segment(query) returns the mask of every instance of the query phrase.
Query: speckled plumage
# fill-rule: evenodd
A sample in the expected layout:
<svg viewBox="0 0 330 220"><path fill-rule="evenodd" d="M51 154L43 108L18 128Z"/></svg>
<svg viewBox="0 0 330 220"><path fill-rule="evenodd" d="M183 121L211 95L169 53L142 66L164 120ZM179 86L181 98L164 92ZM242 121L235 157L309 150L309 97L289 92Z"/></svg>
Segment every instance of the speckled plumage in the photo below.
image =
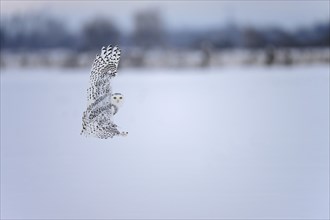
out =
<svg viewBox="0 0 330 220"><path fill-rule="evenodd" d="M117 75L117 70L121 52L118 46L112 47L110 44L107 48L103 47L101 51L101 55L97 55L93 63L90 78L90 86L87 91L87 107L86 111L84 111L82 119L82 129L81 134L88 136L93 136L104 139L118 135L128 134L125 132L120 132L117 127L117 126L113 121L113 115L117 112L118 108L114 106L111 100L112 94L111 83L111 79Z"/></svg>

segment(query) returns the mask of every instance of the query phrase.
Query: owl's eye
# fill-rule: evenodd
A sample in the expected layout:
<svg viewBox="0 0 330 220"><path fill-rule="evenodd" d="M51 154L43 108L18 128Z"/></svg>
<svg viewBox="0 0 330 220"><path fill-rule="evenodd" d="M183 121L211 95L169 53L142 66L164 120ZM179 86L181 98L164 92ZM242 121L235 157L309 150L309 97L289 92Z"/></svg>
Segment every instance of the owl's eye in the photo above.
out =
<svg viewBox="0 0 330 220"><path fill-rule="evenodd" d="M122 99L122 97L119 97L119 99Z"/></svg>
<svg viewBox="0 0 330 220"><path fill-rule="evenodd" d="M115 100L117 97L114 97Z"/></svg>

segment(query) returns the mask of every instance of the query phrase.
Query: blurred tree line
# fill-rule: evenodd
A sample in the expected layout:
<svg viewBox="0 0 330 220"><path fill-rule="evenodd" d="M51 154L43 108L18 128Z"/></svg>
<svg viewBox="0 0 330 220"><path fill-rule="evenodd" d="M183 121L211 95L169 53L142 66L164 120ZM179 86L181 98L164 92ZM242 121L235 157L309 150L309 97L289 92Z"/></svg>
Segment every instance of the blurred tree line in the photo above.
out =
<svg viewBox="0 0 330 220"><path fill-rule="evenodd" d="M83 24L81 28L73 32L66 24L58 19L39 15L19 16L14 16L6 20L2 19L0 27L0 46L1 50L28 50L30 51L44 49L64 49L76 51L81 51L98 50L102 46L111 43L129 47L133 47L141 49L147 49L168 47L173 48L190 48L194 49L198 48L207 50L205 45L212 45L212 49L223 48L249 48L253 49L273 47L295 47L299 48L308 47L330 47L330 22L321 23L291 31L276 27L263 28L249 27L239 27L234 24L229 24L224 27L205 30L193 30L167 31L161 16L157 11L151 10L138 12L134 17L134 30L130 33L123 33L117 25L109 19L101 18L95 19Z"/></svg>

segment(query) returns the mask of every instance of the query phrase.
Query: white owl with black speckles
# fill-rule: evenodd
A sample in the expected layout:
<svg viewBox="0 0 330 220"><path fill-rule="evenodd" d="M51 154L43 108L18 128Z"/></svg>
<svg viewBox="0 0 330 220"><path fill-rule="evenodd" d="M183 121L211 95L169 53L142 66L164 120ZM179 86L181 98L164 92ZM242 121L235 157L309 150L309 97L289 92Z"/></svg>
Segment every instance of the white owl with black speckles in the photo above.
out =
<svg viewBox="0 0 330 220"><path fill-rule="evenodd" d="M87 91L87 109L84 111L82 119L82 129L81 134L88 136L93 136L105 139L110 137L111 138L115 136L126 136L128 132L120 132L117 125L113 121L113 116L116 114L123 103L125 97L120 93L112 93L111 83L111 79L117 75L117 70L121 52L118 46L112 47L110 44L107 48L103 47L101 51L101 55L97 55L93 63L90 78L90 86Z"/></svg>

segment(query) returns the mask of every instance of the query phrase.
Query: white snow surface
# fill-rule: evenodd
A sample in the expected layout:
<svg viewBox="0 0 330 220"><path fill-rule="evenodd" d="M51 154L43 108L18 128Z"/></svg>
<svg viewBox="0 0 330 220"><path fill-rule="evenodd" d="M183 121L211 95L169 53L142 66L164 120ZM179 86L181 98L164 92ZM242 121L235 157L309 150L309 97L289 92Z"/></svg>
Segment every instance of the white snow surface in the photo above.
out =
<svg viewBox="0 0 330 220"><path fill-rule="evenodd" d="M231 218L250 219L329 219L329 66L315 66L285 67L258 67L178 70L122 69L113 81L114 92L124 93L126 101L115 117L115 123L130 134L126 137L117 137L105 140L81 136L81 118L87 104L86 94L89 78L89 69L71 70L41 69L37 70L1 69L1 218L8 219L179 219L227 219Z"/></svg>

